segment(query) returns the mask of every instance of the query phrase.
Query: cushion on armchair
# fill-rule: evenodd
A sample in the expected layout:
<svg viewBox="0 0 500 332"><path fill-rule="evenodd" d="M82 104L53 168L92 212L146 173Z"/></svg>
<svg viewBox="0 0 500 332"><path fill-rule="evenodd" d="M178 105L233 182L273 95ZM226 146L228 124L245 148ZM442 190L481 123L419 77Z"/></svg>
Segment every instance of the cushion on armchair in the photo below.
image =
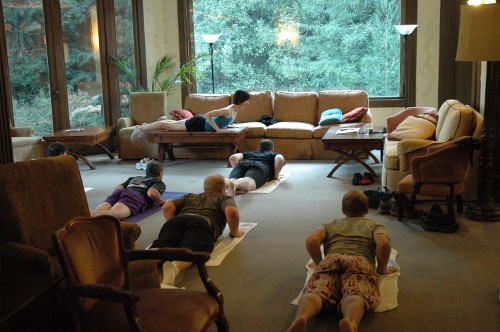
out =
<svg viewBox="0 0 500 332"><path fill-rule="evenodd" d="M389 134L389 140L417 139L429 140L434 138L437 120L437 115L428 113L408 117L399 124L396 129Z"/></svg>

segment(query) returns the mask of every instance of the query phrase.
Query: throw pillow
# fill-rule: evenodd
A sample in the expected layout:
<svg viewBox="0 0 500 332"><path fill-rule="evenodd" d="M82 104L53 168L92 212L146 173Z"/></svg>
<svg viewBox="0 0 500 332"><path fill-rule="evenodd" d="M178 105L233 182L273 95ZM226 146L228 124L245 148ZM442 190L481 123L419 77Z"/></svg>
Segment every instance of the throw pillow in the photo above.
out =
<svg viewBox="0 0 500 332"><path fill-rule="evenodd" d="M179 120L192 118L194 116L192 112L186 109L175 109L177 110L172 110L170 113L170 115L172 115L174 119Z"/></svg>
<svg viewBox="0 0 500 332"><path fill-rule="evenodd" d="M391 132L389 136L389 140L416 139L430 139L434 138L437 119L437 116L433 116L429 114L423 114L416 116L409 116L399 124L395 130Z"/></svg>
<svg viewBox="0 0 500 332"><path fill-rule="evenodd" d="M369 108L363 107L358 107L347 113L342 115L341 123L345 123L356 122L360 121L363 116L367 113L368 109Z"/></svg>
<svg viewBox="0 0 500 332"><path fill-rule="evenodd" d="M335 108L333 109L329 109L322 112L320 118L319 125L326 125L331 124L340 123L342 118L342 110L339 108Z"/></svg>

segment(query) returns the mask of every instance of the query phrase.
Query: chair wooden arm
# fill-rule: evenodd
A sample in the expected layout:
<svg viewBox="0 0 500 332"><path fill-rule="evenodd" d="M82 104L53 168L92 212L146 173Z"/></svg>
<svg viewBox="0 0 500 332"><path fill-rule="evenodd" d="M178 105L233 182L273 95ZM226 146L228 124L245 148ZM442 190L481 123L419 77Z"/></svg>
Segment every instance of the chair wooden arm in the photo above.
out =
<svg viewBox="0 0 500 332"><path fill-rule="evenodd" d="M74 289L79 296L110 301L114 301L123 303L127 304L135 303L139 301L139 294L135 291L123 289L115 288L103 285L95 284L89 284L81 286L73 286Z"/></svg>

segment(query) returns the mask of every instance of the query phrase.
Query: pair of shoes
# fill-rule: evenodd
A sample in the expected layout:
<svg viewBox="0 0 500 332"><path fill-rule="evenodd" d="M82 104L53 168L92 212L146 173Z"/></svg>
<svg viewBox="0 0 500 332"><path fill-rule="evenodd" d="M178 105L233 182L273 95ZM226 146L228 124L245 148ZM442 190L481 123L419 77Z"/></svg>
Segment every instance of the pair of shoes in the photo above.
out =
<svg viewBox="0 0 500 332"><path fill-rule="evenodd" d="M146 170L147 164L153 159L147 158L143 158L137 163L136 164L135 168L138 170Z"/></svg>
<svg viewBox="0 0 500 332"><path fill-rule="evenodd" d="M387 201L380 200L380 202L378 208L378 212L381 214L391 214L391 211L393 203L392 199Z"/></svg>
<svg viewBox="0 0 500 332"><path fill-rule="evenodd" d="M370 173L365 172L362 176L361 173L357 173L353 174L353 178L352 183L354 185L368 185L372 183L374 179L373 178Z"/></svg>
<svg viewBox="0 0 500 332"><path fill-rule="evenodd" d="M405 206L405 208L403 212L403 216L404 218L413 219L420 218L423 213L422 211L416 210L413 208L409 206ZM390 212L389 212L392 216L396 216L397 217L399 213L399 205L398 201L394 198L391 198L391 203Z"/></svg>
<svg viewBox="0 0 500 332"><path fill-rule="evenodd" d="M428 216L424 214L420 216L421 221L420 223L425 231L435 231L447 233L452 233L458 230L460 226L455 220L450 220L449 216L444 213L439 204L433 204Z"/></svg>

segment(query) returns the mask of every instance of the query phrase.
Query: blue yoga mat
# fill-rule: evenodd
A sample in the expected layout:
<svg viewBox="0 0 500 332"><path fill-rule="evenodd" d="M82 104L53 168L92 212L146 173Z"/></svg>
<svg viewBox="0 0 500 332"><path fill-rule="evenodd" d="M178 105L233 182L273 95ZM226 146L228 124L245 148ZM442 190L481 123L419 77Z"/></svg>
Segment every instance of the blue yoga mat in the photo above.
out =
<svg viewBox="0 0 500 332"><path fill-rule="evenodd" d="M123 221L135 223L136 223L149 216L161 210L161 205L157 203L154 203L152 207L126 219L121 220ZM187 194L186 192L165 192L161 195L164 199L169 200L177 198Z"/></svg>

